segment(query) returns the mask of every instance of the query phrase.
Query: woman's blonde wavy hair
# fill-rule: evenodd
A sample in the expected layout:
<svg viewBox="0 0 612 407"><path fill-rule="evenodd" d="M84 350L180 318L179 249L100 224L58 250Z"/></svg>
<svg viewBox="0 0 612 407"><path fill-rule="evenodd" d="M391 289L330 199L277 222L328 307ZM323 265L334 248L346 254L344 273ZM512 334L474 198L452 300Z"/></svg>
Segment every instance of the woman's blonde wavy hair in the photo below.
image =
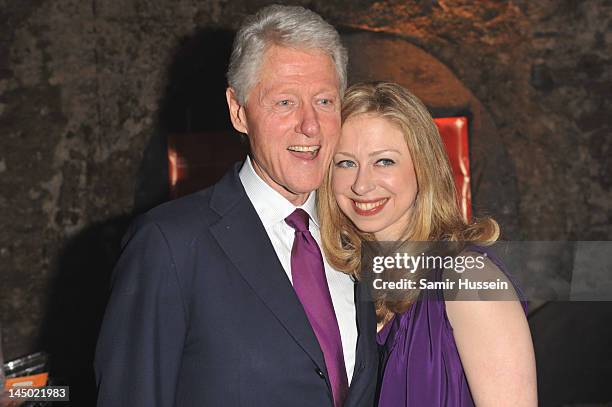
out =
<svg viewBox="0 0 612 407"><path fill-rule="evenodd" d="M415 241L445 241L491 243L499 238L499 225L491 218L474 219L469 223L464 220L460 210L451 168L437 128L427 109L418 98L398 84L386 82L356 83L347 90L342 105L342 123L357 115L369 114L389 120L402 131L413 162L418 188L411 219L404 232L402 240ZM360 278L361 242L375 240L373 235L359 231L351 221L341 212L331 189L333 163L331 163L317 197L318 213L320 218L322 243L328 262L336 269ZM387 322L394 314L406 311L416 298L416 294L405 300L397 301L377 300L376 306L379 323Z"/></svg>

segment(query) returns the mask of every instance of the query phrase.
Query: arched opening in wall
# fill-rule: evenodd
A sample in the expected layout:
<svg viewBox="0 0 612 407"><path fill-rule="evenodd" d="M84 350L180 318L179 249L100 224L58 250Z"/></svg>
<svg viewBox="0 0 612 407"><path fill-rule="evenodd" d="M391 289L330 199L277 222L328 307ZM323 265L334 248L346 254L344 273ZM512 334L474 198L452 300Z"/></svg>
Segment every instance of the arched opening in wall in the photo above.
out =
<svg viewBox="0 0 612 407"><path fill-rule="evenodd" d="M394 35L360 30L348 29L341 31L343 40L349 51L349 84L362 81L382 80L396 82L405 87L421 99L430 111L438 126L452 165L460 202L464 211L464 216L469 217L472 207L475 215L493 215L500 223L505 236L514 237L518 231L517 216L517 198L515 180L510 162L498 136L494 123L476 97L448 67L434 56L405 39Z"/></svg>

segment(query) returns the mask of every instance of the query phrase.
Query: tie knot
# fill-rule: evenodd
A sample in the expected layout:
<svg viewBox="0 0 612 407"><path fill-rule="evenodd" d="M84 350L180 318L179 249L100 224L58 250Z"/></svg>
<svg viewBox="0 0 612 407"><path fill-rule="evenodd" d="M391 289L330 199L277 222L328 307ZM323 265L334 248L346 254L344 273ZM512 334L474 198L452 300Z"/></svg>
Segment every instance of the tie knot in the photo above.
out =
<svg viewBox="0 0 612 407"><path fill-rule="evenodd" d="M303 210L298 208L292 214L285 218L285 222L294 229L299 232L308 231L309 223L309 217L308 213Z"/></svg>

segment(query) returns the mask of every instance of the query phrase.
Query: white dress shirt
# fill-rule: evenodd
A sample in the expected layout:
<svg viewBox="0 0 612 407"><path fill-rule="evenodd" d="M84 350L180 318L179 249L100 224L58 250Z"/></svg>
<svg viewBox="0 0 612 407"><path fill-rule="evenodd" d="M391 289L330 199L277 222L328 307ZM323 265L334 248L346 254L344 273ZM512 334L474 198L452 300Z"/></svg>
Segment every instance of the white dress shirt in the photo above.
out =
<svg viewBox="0 0 612 407"><path fill-rule="evenodd" d="M293 245L295 230L283 220L298 208L271 187L255 172L249 156L239 172L240 179L250 200L261 220L288 279L292 282L291 265L291 250ZM357 338L356 313L354 298L354 284L350 276L333 269L327 262L321 249L326 275L331 297L339 327L342 342L345 365L350 384L354 368ZM315 202L315 193L311 192L305 203L300 207L310 215L309 231L320 247L321 241Z"/></svg>

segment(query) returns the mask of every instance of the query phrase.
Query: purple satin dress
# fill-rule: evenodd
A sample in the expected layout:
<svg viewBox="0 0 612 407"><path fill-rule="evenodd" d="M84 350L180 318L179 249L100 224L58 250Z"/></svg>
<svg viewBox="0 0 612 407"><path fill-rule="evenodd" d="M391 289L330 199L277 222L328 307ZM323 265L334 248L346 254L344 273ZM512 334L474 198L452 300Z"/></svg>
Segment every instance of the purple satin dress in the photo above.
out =
<svg viewBox="0 0 612 407"><path fill-rule="evenodd" d="M396 315L377 335L377 340L382 349L382 375L380 386L379 407L407 407L475 406L471 395L455 342L452 329L446 313L443 290L422 290L419 298L405 313ZM487 256L505 273L502 264L484 248L478 247L469 250L483 253L487 251ZM441 282L442 272L437 271L435 279ZM522 298L521 290L514 284L517 294ZM522 305L526 312L526 304L523 300Z"/></svg>

